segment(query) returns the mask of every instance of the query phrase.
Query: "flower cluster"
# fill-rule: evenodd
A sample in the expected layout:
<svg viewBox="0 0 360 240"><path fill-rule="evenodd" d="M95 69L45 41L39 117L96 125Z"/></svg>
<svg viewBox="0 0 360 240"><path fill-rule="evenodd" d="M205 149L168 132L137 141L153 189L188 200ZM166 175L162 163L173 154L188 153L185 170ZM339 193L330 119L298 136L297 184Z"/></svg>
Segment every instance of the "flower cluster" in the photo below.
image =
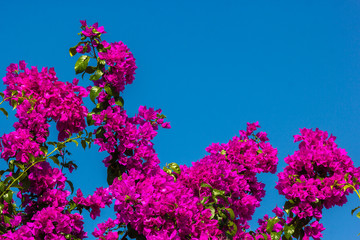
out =
<svg viewBox="0 0 360 240"><path fill-rule="evenodd" d="M104 41L102 43L105 48L111 47L105 52L99 52L99 58L106 61L106 64L110 65L110 70L105 73L103 77L106 83L110 84L117 90L115 91L121 92L125 89L125 85L133 83L135 71L137 68L135 63L135 59L127 46L122 42L117 42L109 44Z"/></svg>
<svg viewBox="0 0 360 240"><path fill-rule="evenodd" d="M49 163L45 161L47 149L46 142L49 135L49 121L55 121L58 132L58 141L63 141L73 133L77 133L86 127L84 118L87 114L87 109L83 104L82 98L87 96L88 92L85 88L77 86L78 80L74 79L72 83L59 82L53 69L44 68L39 72L36 67L28 68L23 60L18 64L11 64L7 69L7 73L3 80L7 86L4 92L4 97L17 111L15 115L19 120L14 125L15 131L1 136L2 150L1 157L8 161L12 159L18 162L18 170L28 168L17 178L22 180L17 196L22 199L23 215L11 216L15 219L21 217L24 224L14 232L9 231L5 236L10 239L34 239L65 239L64 235L69 234L83 238L86 234L83 231L82 215L65 213L65 208L68 203L67 197L71 194L65 188L66 178L60 169L51 167Z"/></svg>
<svg viewBox="0 0 360 240"><path fill-rule="evenodd" d="M7 239L16 240L20 239L29 240L37 239L52 240L54 239L59 240L64 240L72 238L83 239L87 237L87 234L83 230L83 217L79 214L75 214L63 213L61 208L48 207L39 210L32 218L31 221L26 224L21 226L17 231L13 232L10 231L3 235L1 239Z"/></svg>
<svg viewBox="0 0 360 240"><path fill-rule="evenodd" d="M109 187L112 194L116 200L114 209L117 213L119 222L128 224L138 232L146 237L146 239L160 239L159 236L164 237L161 239L185 239L190 236L194 239L199 239L201 235L214 239L222 233L217 228L217 220L210 220L211 212L209 209L205 209L200 203L199 198L194 194L193 190L184 185L180 182L174 182L173 178L160 170L155 176L147 176L134 169L130 169L129 174L123 173L121 180L115 179L113 185Z"/></svg>
<svg viewBox="0 0 360 240"><path fill-rule="evenodd" d="M93 38L99 35L99 34L103 34L106 33L103 26L98 27L98 23L94 23L92 26L88 26L86 22L86 20L81 20L80 22L82 26L83 32L82 30L81 34L87 37Z"/></svg>
<svg viewBox="0 0 360 240"><path fill-rule="evenodd" d="M48 69L44 68L39 72L35 66L30 69L26 68L26 62L20 61L19 65L15 64L11 64L7 69L7 73L3 80L7 86L4 92L6 99L15 107L19 107L15 116L19 118L19 122L14 124L16 131L19 131L19 138L23 139L27 137L23 130L31 132L34 136L32 137L36 143L40 144L44 143L48 135L49 124L47 122L52 120L56 122L56 126L59 133L58 138L61 142L71 134L83 130L86 126L84 118L86 117L88 110L83 104L82 98L88 95L87 89L77 85L79 80L74 79L72 83L64 83L59 81L53 68ZM15 145L12 150L17 148L21 152L30 153L22 149L22 145L29 145L25 140L16 142L4 142L3 144L10 144ZM11 140L18 137L10 136ZM1 156L6 159L9 156ZM5 149L3 154L7 151Z"/></svg>
<svg viewBox="0 0 360 240"><path fill-rule="evenodd" d="M93 115L94 126L102 126L95 131L96 137L94 142L100 146L99 151L107 151L110 155L104 160L105 166L109 167L111 162L117 161L127 169L135 168L136 169L141 169L147 173L151 172L154 167L157 167L160 162L153 148L153 144L151 141L156 135L160 124L164 128L170 128L169 123L164 123L163 119L160 116L161 110L155 110L152 108L147 109L146 107L141 106L137 115L131 118L127 116L126 111L117 105L113 107L109 107L97 115Z"/></svg>
<svg viewBox="0 0 360 240"><path fill-rule="evenodd" d="M320 219L322 215L323 206L328 209L336 205L341 206L347 201L346 197L353 189L343 189L343 186L348 183L354 185L360 177L360 173L359 169L354 167L352 160L347 155L344 149L338 148L333 135L329 137L327 132L318 129L314 130L305 128L300 131L301 135L294 136L296 142L300 141L299 150L292 155L284 159L287 164L283 172L278 174L279 180L276 186L280 194L285 196L288 200L292 200L291 211L300 218L313 217Z"/></svg>
<svg viewBox="0 0 360 240"><path fill-rule="evenodd" d="M248 123L247 131L240 131L240 137L236 136L226 144L213 144L206 149L210 154L194 164L189 168L185 166L181 166L181 174L178 180L199 194L200 199L207 199L203 205L210 204L213 200L218 201L213 198L214 192L208 187L202 187L204 183L219 191L223 191L224 198L219 198L218 203L224 208L231 208L235 216L235 222L238 230L236 234L237 239L241 239L245 236L243 231L239 230L249 228L248 221L251 220L256 208L260 206L260 202L265 195L264 187L265 185L257 180L256 174L264 172L275 172L278 160L277 155L277 150L270 145L267 141L266 133L262 132L255 135L254 131L259 127L258 123Z"/></svg>

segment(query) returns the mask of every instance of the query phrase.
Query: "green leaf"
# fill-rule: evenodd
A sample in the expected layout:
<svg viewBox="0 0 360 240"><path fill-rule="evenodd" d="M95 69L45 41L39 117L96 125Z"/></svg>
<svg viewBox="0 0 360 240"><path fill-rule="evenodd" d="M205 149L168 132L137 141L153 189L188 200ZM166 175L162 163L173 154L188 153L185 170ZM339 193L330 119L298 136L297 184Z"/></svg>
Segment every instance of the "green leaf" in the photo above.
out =
<svg viewBox="0 0 360 240"><path fill-rule="evenodd" d="M342 189L344 192L349 188L353 186L349 185L345 185Z"/></svg>
<svg viewBox="0 0 360 240"><path fill-rule="evenodd" d="M68 180L65 181L69 184L71 191L72 194L74 191L74 187L72 182Z"/></svg>
<svg viewBox="0 0 360 240"><path fill-rule="evenodd" d="M31 154L29 154L29 159L31 163L34 163L36 161L35 157Z"/></svg>
<svg viewBox="0 0 360 240"><path fill-rule="evenodd" d="M92 66L87 66L87 68L85 70L86 73L91 74L95 72L97 68Z"/></svg>
<svg viewBox="0 0 360 240"><path fill-rule="evenodd" d="M175 173L180 174L181 172L180 168L178 164L173 162L174 163L171 163L168 165L170 169L174 171Z"/></svg>
<svg viewBox="0 0 360 240"><path fill-rule="evenodd" d="M236 219L235 218L235 215L233 210L230 208L225 208L225 210L229 213L231 221L232 220Z"/></svg>
<svg viewBox="0 0 360 240"><path fill-rule="evenodd" d="M221 209L221 210L224 208L217 208L218 212L217 213L217 217L219 220L228 219L227 215L222 211L218 210Z"/></svg>
<svg viewBox="0 0 360 240"><path fill-rule="evenodd" d="M118 97L120 98L115 99L115 104L121 107L125 106L124 105L124 101L122 97Z"/></svg>
<svg viewBox="0 0 360 240"><path fill-rule="evenodd" d="M26 174L27 175L26 173L24 179L21 180L22 185L25 190L29 189L30 185L30 181L27 176L26 178Z"/></svg>
<svg viewBox="0 0 360 240"><path fill-rule="evenodd" d="M3 92L0 92L0 95L3 99L5 95Z"/></svg>
<svg viewBox="0 0 360 240"><path fill-rule="evenodd" d="M9 177L5 178L4 183L6 184L11 182L14 178L13 176L7 176Z"/></svg>
<svg viewBox="0 0 360 240"><path fill-rule="evenodd" d="M72 140L70 141L76 144L76 147L78 147L78 142L76 140Z"/></svg>
<svg viewBox="0 0 360 240"><path fill-rule="evenodd" d="M57 144L57 148L60 150L66 147L65 143L63 142L58 142Z"/></svg>
<svg viewBox="0 0 360 240"><path fill-rule="evenodd" d="M284 209L287 214L289 214L291 209L292 209L294 203L289 202L291 201L286 201L284 205Z"/></svg>
<svg viewBox="0 0 360 240"><path fill-rule="evenodd" d="M102 127L99 127L96 132L96 138L103 138L105 131L106 130Z"/></svg>
<svg viewBox="0 0 360 240"><path fill-rule="evenodd" d="M232 221L229 220L227 224L227 226L232 230L228 230L227 233L228 234L233 237L234 236L235 236L237 232L237 228L236 224Z"/></svg>
<svg viewBox="0 0 360 240"><path fill-rule="evenodd" d="M11 204L11 202L13 195L13 191L9 190L8 192L3 195L4 200L8 203Z"/></svg>
<svg viewBox="0 0 360 240"><path fill-rule="evenodd" d="M360 213L359 211L356 215L356 217L360 218Z"/></svg>
<svg viewBox="0 0 360 240"><path fill-rule="evenodd" d="M228 197L227 197L223 195L217 195L216 198L219 197L223 199L226 203L230 203L228 201Z"/></svg>
<svg viewBox="0 0 360 240"><path fill-rule="evenodd" d="M118 164L117 162L113 164L108 167L107 172L107 181L109 185L112 185L115 178L119 178L117 177L121 176L121 172L119 162Z"/></svg>
<svg viewBox="0 0 360 240"><path fill-rule="evenodd" d="M44 147L40 147L40 150L45 154L49 153L48 152L48 147L46 146L42 146Z"/></svg>
<svg viewBox="0 0 360 240"><path fill-rule="evenodd" d="M278 232L271 232L271 240L279 240L282 234L282 231Z"/></svg>
<svg viewBox="0 0 360 240"><path fill-rule="evenodd" d="M94 74L90 76L90 80L93 81L99 80L103 74L104 73L100 70L96 70L96 72Z"/></svg>
<svg viewBox="0 0 360 240"><path fill-rule="evenodd" d="M98 58L97 57L98 63L98 65L103 66L105 66L106 62L105 60Z"/></svg>
<svg viewBox="0 0 360 240"><path fill-rule="evenodd" d="M211 216L210 219L213 219L215 215L215 208L211 205L207 207L208 210L209 208L211 212Z"/></svg>
<svg viewBox="0 0 360 240"><path fill-rule="evenodd" d="M295 227L293 225L287 226L289 225L286 225L283 230L285 234L285 236L288 240L295 231Z"/></svg>
<svg viewBox="0 0 360 240"><path fill-rule="evenodd" d="M213 189L211 185L204 183L203 184L202 182L201 187L207 187L211 189L212 190Z"/></svg>
<svg viewBox="0 0 360 240"><path fill-rule="evenodd" d="M280 218L279 220L277 217L273 218L268 220L266 229L268 233L271 233L275 224L278 222L279 222Z"/></svg>
<svg viewBox="0 0 360 240"><path fill-rule="evenodd" d="M68 205L70 207L68 209L70 212L77 207L77 204L72 200L71 199Z"/></svg>
<svg viewBox="0 0 360 240"><path fill-rule="evenodd" d="M22 174L20 178L19 177L20 182L23 182L24 178L25 180L28 175L29 174L25 171L20 174Z"/></svg>
<svg viewBox="0 0 360 240"><path fill-rule="evenodd" d="M53 156L48 157L52 160L54 160L52 161L60 167L60 163L57 157Z"/></svg>
<svg viewBox="0 0 360 240"><path fill-rule="evenodd" d="M269 239L268 238L267 234L263 233L262 232L262 236L263 236L265 240Z"/></svg>
<svg viewBox="0 0 360 240"><path fill-rule="evenodd" d="M87 124L90 126L94 124L94 121L92 115L96 113L93 112L91 112L87 114Z"/></svg>
<svg viewBox="0 0 360 240"><path fill-rule="evenodd" d="M351 215L353 215L353 214L356 210L360 208L360 206L359 206L355 208L351 211Z"/></svg>
<svg viewBox="0 0 360 240"><path fill-rule="evenodd" d="M19 162L14 162L14 166L15 165L19 168L23 170L25 170L25 168L23 164Z"/></svg>
<svg viewBox="0 0 360 240"><path fill-rule="evenodd" d="M16 183L12 184L11 188L15 187L14 188L22 189L24 188L20 185Z"/></svg>
<svg viewBox="0 0 360 240"><path fill-rule="evenodd" d="M86 146L86 142L83 138L81 141L81 144L85 151L87 144Z"/></svg>
<svg viewBox="0 0 360 240"><path fill-rule="evenodd" d="M96 98L102 90L103 88L97 86L93 86L90 91L90 99L93 100L91 101L95 103L95 100Z"/></svg>
<svg viewBox="0 0 360 240"><path fill-rule="evenodd" d="M16 161L12 160L10 161L9 162L9 170L12 172L14 172L14 165L15 167L14 162Z"/></svg>
<svg viewBox="0 0 360 240"><path fill-rule="evenodd" d="M48 145L56 146L56 142L47 142Z"/></svg>
<svg viewBox="0 0 360 240"><path fill-rule="evenodd" d="M167 173L167 174L171 174L172 173L171 169L170 169L165 166L163 167L163 171Z"/></svg>
<svg viewBox="0 0 360 240"><path fill-rule="evenodd" d="M75 64L75 70L76 74L78 74L84 72L87 67L88 63L89 63L90 57L86 55L82 55L77 61Z"/></svg>
<svg viewBox="0 0 360 240"><path fill-rule="evenodd" d="M18 105L18 102L13 99L11 99L11 106L13 106L13 110L15 110Z"/></svg>
<svg viewBox="0 0 360 240"><path fill-rule="evenodd" d="M216 197L217 196L223 196L225 193L226 192L221 190L215 189L212 190L212 195Z"/></svg>
<svg viewBox="0 0 360 240"><path fill-rule="evenodd" d="M3 216L4 218L4 222L9 224L10 223L10 219L11 219L8 214L4 214Z"/></svg>
<svg viewBox="0 0 360 240"><path fill-rule="evenodd" d="M223 149L220 153L220 154L225 155L226 155L226 150Z"/></svg>
<svg viewBox="0 0 360 240"><path fill-rule="evenodd" d="M104 52L105 51L106 53L106 50L103 49L105 49L103 45L104 44L98 44L97 47L96 47L99 52Z"/></svg>
<svg viewBox="0 0 360 240"><path fill-rule="evenodd" d="M71 57L72 57L77 54L76 47L77 49L76 45L75 47L71 47L69 50L69 53Z"/></svg>
<svg viewBox="0 0 360 240"><path fill-rule="evenodd" d="M108 85L107 84L104 88L106 92L109 96L113 96L113 93L111 87Z"/></svg>
<svg viewBox="0 0 360 240"><path fill-rule="evenodd" d="M7 119L8 117L8 113L4 108L0 108L0 111L3 112L6 117Z"/></svg>

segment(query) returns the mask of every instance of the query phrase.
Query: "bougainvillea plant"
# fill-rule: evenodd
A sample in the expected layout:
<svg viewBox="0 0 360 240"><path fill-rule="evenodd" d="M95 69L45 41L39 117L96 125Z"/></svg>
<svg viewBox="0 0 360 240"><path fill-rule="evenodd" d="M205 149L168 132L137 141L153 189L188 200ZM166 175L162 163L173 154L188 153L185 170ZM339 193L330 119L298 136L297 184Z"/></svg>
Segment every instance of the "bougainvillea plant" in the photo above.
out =
<svg viewBox="0 0 360 240"><path fill-rule="evenodd" d="M257 179L259 173L276 173L278 164L277 149L270 144L266 133L259 131L259 123L248 123L246 130L242 130L226 144L212 144L206 148L207 155L190 166L171 163L162 168L152 142L159 128L171 128L161 110L140 106L134 117L127 114L122 96L125 87L133 82L136 68L135 59L127 46L121 42L109 43L101 39L106 30L96 23L91 26L81 20L80 42L69 50L71 56L80 55L75 65L75 73L90 79L88 87L79 86L76 78L71 82L59 82L54 69L30 67L23 61L9 66L3 79L6 89L0 95L3 103L7 102L16 112L13 132L4 134L0 139L1 158L8 164L8 169L0 171L0 239L62 239L86 239L91 235L97 239L115 240L120 239L179 239L205 240L210 239L321 239L324 226L320 223L323 209L345 204L347 195L355 191L359 196L360 169L355 167L345 151L336 145L334 136L318 129L301 129L300 134L293 137L299 143L299 150L285 159L287 166L279 173L276 188L286 199L284 206L274 208L272 217L266 215L259 221L259 228L250 232L249 222L265 195L264 184ZM108 152L103 162L107 170L108 185L97 189L92 195L84 196L80 188L75 191L73 184L66 177L62 170L67 169L71 172L78 167L75 162L66 160L69 154L68 143L80 143L84 150L95 144L100 152ZM83 213L88 211L93 220L101 215L101 209L112 206L117 217L98 224L95 230L89 234L84 231ZM51 121L56 124L58 141L49 141ZM83 99L89 97L94 104L91 111L85 106ZM96 65L89 65L90 59L95 59ZM0 108L7 117L7 110ZM67 184L72 192L65 190Z"/></svg>

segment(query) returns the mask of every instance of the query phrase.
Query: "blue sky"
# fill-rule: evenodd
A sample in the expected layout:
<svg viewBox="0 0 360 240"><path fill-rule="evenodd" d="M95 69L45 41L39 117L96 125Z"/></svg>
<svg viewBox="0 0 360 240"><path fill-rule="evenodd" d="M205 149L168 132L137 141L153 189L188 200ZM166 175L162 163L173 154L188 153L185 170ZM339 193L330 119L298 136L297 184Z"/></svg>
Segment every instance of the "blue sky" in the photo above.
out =
<svg viewBox="0 0 360 240"><path fill-rule="evenodd" d="M271 142L279 151L279 172L285 165L283 159L296 150L297 144L293 143L293 135L298 133L300 128L319 128L334 134L340 147L346 149L356 166L360 166L360 95L360 2L355 0L341 1L326 0L312 1L139 1L22 1L1 3L0 23L2 54L0 61L1 78L5 75L5 68L11 63L24 60L32 66L54 66L60 81L71 81L75 76L73 67L76 60L69 57L68 48L78 43L79 21L85 19L90 23L98 21L108 33L103 37L110 42L122 40L133 51L138 67L134 83L126 88L124 95L126 109L133 115L141 104L161 109L173 126L171 130L161 130L155 141L155 146L162 164L173 162L188 165L204 156L206 147L213 142L226 142L249 122L259 121L263 131L267 132ZM96 147L87 152L74 148L72 158L80 167L71 177L76 187L80 187L88 194L93 192L96 187L106 186L106 170L101 161L106 155L97 152ZM324 211L323 223L325 227L324 239L355 239L359 231L360 220L350 215L350 211L360 203L352 194L347 205ZM266 183L267 195L254 217L256 219L271 211L275 205L281 206L285 201L274 188L277 177L273 175L262 175L261 179ZM0 118L1 134L12 130L11 123L14 119L11 115L7 122L4 117ZM86 220L86 227L90 234L97 222ZM103 218L114 217L108 209ZM88 82L81 80L85 87ZM256 220L251 227L256 228Z"/></svg>

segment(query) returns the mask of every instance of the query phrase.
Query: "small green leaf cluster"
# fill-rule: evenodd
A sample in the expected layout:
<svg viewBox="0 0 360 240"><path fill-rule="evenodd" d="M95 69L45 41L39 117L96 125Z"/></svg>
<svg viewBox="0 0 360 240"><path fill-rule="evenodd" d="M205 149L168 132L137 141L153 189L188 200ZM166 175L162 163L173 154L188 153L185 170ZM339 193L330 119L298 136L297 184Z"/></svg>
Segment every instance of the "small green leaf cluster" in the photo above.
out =
<svg viewBox="0 0 360 240"><path fill-rule="evenodd" d="M98 57L97 56L96 52L105 52L112 47L110 46L104 46L101 39L101 33L97 32L93 32L96 34L89 37L86 36L81 32L78 34L81 35L81 41L75 46L70 48L69 51L71 57L75 56L78 52L78 47L83 45L87 48L89 48L87 52L90 54L86 55L81 55L76 62L74 67L76 75L83 73L82 76L83 78L85 73L91 74L90 80L95 81L100 79L103 75L106 62ZM88 66L89 62L91 58L98 60L96 66ZM92 31L96 31L95 27ZM109 68L108 70L110 70L110 66ZM84 29L84 27L81 28Z"/></svg>
<svg viewBox="0 0 360 240"><path fill-rule="evenodd" d="M228 239L233 239L237 232L237 225L234 223L235 217L234 211L230 208L225 207L222 203L223 201L228 204L228 200L229 196L226 196L224 191L213 188L210 184L202 183L200 188L208 188L211 192L210 196L202 197L201 204L207 209L211 210L211 218L209 219L214 219L218 220L219 229L226 229L226 235ZM223 199L220 202L219 199Z"/></svg>
<svg viewBox="0 0 360 240"><path fill-rule="evenodd" d="M178 164L173 162L174 163L167 164L163 167L163 171L166 172L166 173L174 178L174 182L175 180L176 182L177 176L181 174L181 170Z"/></svg>
<svg viewBox="0 0 360 240"><path fill-rule="evenodd" d="M35 100L33 97L33 95L27 96L23 90L20 97L19 94L19 92L15 90L12 91L11 92L11 96L6 98L5 99L5 94L2 92L0 92L0 96L1 96L3 100L0 102L0 106L3 102L11 100L10 101L10 103L13 108L12 110L15 110L19 104L23 103L23 102L25 99L29 101L31 103L31 107L28 111L29 114L34 108L35 104ZM0 108L0 110L8 119L8 112L4 109L6 108Z"/></svg>

